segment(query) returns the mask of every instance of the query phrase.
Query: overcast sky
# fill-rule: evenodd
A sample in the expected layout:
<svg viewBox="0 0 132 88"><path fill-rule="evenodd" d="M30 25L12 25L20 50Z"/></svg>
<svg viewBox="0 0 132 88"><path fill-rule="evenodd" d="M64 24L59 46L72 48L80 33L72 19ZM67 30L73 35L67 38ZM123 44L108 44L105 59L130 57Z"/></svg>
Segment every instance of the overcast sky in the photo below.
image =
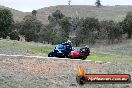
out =
<svg viewBox="0 0 132 88"><path fill-rule="evenodd" d="M18 10L25 12L30 12L34 9L36 10L40 8L52 6L59 5L66 5L68 4L68 0L0 0L0 5L1 5L12 8ZM102 5L132 5L132 0L101 0ZM96 0L71 0L71 5L94 5L94 4Z"/></svg>

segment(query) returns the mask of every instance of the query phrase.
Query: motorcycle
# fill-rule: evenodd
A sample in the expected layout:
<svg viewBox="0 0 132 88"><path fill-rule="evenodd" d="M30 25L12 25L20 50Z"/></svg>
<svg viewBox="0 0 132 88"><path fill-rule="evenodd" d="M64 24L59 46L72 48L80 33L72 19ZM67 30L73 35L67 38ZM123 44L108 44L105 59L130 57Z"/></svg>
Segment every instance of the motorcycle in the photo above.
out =
<svg viewBox="0 0 132 88"><path fill-rule="evenodd" d="M70 55L71 59L80 59L85 60L87 57L88 56L90 55L90 49L88 48L80 48L82 49L78 50L77 49L71 52L71 57Z"/></svg>
<svg viewBox="0 0 132 88"><path fill-rule="evenodd" d="M63 58L67 57L65 58L76 59L80 59L85 60L87 57L88 56L90 55L90 49L88 48L82 48L79 50L76 49L70 46L61 44L57 44L59 45L56 45L53 51L48 54L48 57L54 57Z"/></svg>
<svg viewBox="0 0 132 88"><path fill-rule="evenodd" d="M69 53L72 51L72 47L71 47L67 45L60 44L56 45L53 51L48 54L48 57L54 57L65 58L65 57L69 58Z"/></svg>

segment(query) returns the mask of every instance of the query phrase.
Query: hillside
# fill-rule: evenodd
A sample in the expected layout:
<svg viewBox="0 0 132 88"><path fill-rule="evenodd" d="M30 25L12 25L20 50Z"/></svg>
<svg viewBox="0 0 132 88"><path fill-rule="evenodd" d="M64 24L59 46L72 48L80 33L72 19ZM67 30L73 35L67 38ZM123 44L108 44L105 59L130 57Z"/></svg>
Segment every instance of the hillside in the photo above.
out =
<svg viewBox="0 0 132 88"><path fill-rule="evenodd" d="M121 21L125 16L127 12L132 11L132 6L118 6L120 5L114 6L103 6L99 8L95 7L96 6L82 5L70 5L72 6L64 5L66 6L62 5L57 5L59 6L53 6L42 8L37 10L37 18L45 24L48 22L48 18L47 20L48 15L55 11L56 10L61 10L61 12L65 15L70 17L75 16L77 15L77 11L80 17L95 17L99 19L100 20L108 20L112 19L116 21ZM23 12L11 9L12 12L14 16L15 21L17 20L21 21L19 20L22 20L23 17L28 14L32 14L29 12L30 13L24 12Z"/></svg>
<svg viewBox="0 0 132 88"><path fill-rule="evenodd" d="M17 21L21 21L23 18L25 16L31 13L19 11L14 9L3 6L0 6L0 8L6 8L10 10L11 10L11 11L13 14L14 20Z"/></svg>
<svg viewBox="0 0 132 88"><path fill-rule="evenodd" d="M54 11L58 9L62 11L61 12L67 16L72 17L72 16L76 16L77 15L76 11L78 11L79 16L82 17L95 17L99 19L100 20L110 20L112 19L116 21L121 21L125 16L127 12L132 11L132 6L104 6L100 8L95 7L95 6L77 5L70 6L66 5L68 6L53 6L45 8L39 9L38 12L38 19L44 22L44 23L47 22L47 18L48 14L50 14Z"/></svg>

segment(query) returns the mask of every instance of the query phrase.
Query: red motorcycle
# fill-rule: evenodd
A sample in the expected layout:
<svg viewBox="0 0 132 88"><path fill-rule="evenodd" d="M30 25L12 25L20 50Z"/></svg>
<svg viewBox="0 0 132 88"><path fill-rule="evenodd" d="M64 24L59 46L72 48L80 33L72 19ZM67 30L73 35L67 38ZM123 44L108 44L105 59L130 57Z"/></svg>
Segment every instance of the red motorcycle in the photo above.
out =
<svg viewBox="0 0 132 88"><path fill-rule="evenodd" d="M85 60L87 57L88 56L90 55L90 49L85 47L86 48L82 48L79 50L75 49L74 51L71 51L71 59L80 59Z"/></svg>

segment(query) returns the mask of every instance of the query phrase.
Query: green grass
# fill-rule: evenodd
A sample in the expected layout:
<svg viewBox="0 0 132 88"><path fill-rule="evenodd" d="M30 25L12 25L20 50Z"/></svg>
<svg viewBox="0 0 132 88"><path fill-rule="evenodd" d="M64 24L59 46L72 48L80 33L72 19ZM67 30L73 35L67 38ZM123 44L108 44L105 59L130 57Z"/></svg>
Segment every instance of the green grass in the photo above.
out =
<svg viewBox="0 0 132 88"><path fill-rule="evenodd" d="M110 62L116 63L127 64L131 64L132 62L132 57L130 56L126 56L128 57L124 56L115 54L110 55L110 53L109 52L104 54L103 52L101 53L93 52L95 53L91 53L90 56L87 57L87 60L97 61Z"/></svg>
<svg viewBox="0 0 132 88"><path fill-rule="evenodd" d="M111 56L113 57L109 57L105 56L107 57L95 55L91 55L89 56L88 56L86 60L98 61L107 62L119 63L123 64L127 64L131 65L132 61L132 59L131 58L117 57Z"/></svg>
<svg viewBox="0 0 132 88"><path fill-rule="evenodd" d="M117 46L116 44L115 46L113 45L110 47L109 48L107 47L103 49L101 48L102 49L98 48L97 49L95 48L91 48L92 51L93 49L93 51L90 56L88 56L87 60L98 61L109 62L116 63L127 64L131 64L132 62L132 53L131 55L132 47L131 49L132 45L131 42L130 43L122 44Z"/></svg>
<svg viewBox="0 0 132 88"><path fill-rule="evenodd" d="M132 59L132 53L130 52L131 50L128 51L126 50L127 51L129 55L123 55L122 52L124 50L123 48L127 49L124 47L130 48L132 47L131 45L127 45L119 48L117 47L114 51L110 49L102 50L97 50L94 48L92 48L90 49L95 51L89 55L91 56L88 56L87 60L97 61L110 62L118 63L131 64L132 60L131 57ZM29 52L36 54L42 53L41 54L45 53L47 54L53 50L54 46L50 45L46 44L48 45L36 43L21 42L8 40L0 40L0 48L8 48L15 49L19 49Z"/></svg>
<svg viewBox="0 0 132 88"><path fill-rule="evenodd" d="M29 52L40 53L49 53L52 49L53 48L49 46L41 47L28 46L27 45L25 50L28 50Z"/></svg>
<svg viewBox="0 0 132 88"><path fill-rule="evenodd" d="M49 53L53 48L53 46L49 45L40 45L42 46L36 45L25 43L16 42L4 41L0 41L0 48L8 48L19 49L24 50L28 52L37 53Z"/></svg>
<svg viewBox="0 0 132 88"><path fill-rule="evenodd" d="M89 56L88 56L87 60L97 61L101 61L106 62L111 61L113 60L109 57L104 57L95 55L91 55Z"/></svg>

